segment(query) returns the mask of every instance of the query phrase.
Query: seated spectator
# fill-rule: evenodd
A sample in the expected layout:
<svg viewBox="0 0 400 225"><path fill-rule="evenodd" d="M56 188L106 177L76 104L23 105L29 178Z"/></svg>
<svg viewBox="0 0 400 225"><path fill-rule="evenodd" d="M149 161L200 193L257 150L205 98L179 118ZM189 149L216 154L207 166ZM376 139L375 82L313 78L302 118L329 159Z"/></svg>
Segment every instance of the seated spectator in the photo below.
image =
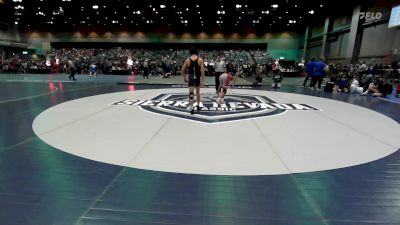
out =
<svg viewBox="0 0 400 225"><path fill-rule="evenodd" d="M388 81L384 79L380 79L380 81L378 83L378 89L381 94L382 92L383 97L385 97L392 94L393 90L393 86L387 82Z"/></svg>
<svg viewBox="0 0 400 225"><path fill-rule="evenodd" d="M361 94L359 95L363 94L363 89L364 88L360 87L359 82L356 78L354 78L350 86L350 92L348 93L353 94Z"/></svg>
<svg viewBox="0 0 400 225"><path fill-rule="evenodd" d="M367 92L367 88L368 89L370 84L373 82L374 78L375 77L371 74L364 74L361 79L361 82L365 92L366 90Z"/></svg>
<svg viewBox="0 0 400 225"><path fill-rule="evenodd" d="M389 84L384 80L380 79L370 84L367 91L366 91L361 95L366 95L369 93L373 93L373 96L376 97L386 97L386 96L391 94L393 90L392 91L392 86Z"/></svg>
<svg viewBox="0 0 400 225"><path fill-rule="evenodd" d="M343 92L347 93L348 91L348 81L346 77L345 76L341 76L343 77L338 81L337 90L339 92Z"/></svg>
<svg viewBox="0 0 400 225"><path fill-rule="evenodd" d="M336 85L337 80L333 75L331 78L330 76L330 81L326 83L324 90L324 91L329 92L333 92L334 88Z"/></svg>

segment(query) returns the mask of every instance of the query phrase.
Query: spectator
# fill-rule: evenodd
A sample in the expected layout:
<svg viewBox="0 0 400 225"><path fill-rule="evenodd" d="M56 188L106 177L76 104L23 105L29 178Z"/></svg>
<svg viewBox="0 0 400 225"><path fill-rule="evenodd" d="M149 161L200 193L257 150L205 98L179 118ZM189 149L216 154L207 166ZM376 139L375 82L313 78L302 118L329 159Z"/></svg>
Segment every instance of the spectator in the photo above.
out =
<svg viewBox="0 0 400 225"><path fill-rule="evenodd" d="M325 63L323 58L321 56L320 61L316 62L315 67L315 71L312 77L311 89L312 88L314 88L318 81L318 89L322 88L321 87L322 82L325 75L325 71L327 66Z"/></svg>
<svg viewBox="0 0 400 225"><path fill-rule="evenodd" d="M303 83L303 87L306 87L306 84L308 80L312 77L315 71L316 64L315 61L315 57L312 57L310 61L306 64L306 78L305 78Z"/></svg>

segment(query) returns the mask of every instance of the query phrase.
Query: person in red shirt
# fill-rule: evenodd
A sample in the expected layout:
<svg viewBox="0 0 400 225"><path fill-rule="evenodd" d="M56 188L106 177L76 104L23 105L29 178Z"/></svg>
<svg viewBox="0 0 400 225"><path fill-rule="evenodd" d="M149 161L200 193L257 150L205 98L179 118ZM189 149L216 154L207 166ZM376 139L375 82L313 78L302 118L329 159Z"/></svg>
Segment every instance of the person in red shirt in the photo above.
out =
<svg viewBox="0 0 400 225"><path fill-rule="evenodd" d="M217 103L220 105L225 103L224 98L227 92L228 87L232 80L231 89L235 88L234 87L236 82L236 77L232 75L227 73L224 73L220 75L219 80L219 86L218 91L219 89L219 94L217 99Z"/></svg>

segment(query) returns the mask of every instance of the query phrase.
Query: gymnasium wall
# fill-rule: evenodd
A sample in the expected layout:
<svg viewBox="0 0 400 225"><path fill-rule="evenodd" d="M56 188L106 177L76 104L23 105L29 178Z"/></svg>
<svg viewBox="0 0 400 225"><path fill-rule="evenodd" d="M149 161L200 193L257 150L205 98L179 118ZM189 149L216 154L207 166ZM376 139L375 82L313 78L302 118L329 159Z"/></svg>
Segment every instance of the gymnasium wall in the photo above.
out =
<svg viewBox="0 0 400 225"><path fill-rule="evenodd" d="M23 40L35 46L46 50L50 49L52 45L57 47L57 43L72 43L70 44L86 43L87 46L91 43L104 43L109 46L107 43L119 43L122 45L132 43L147 45L167 44L178 45L210 44L210 46L222 45L226 44L246 46L252 46L258 49L264 49L268 48L268 52L275 58L282 57L287 60L297 60L299 55L299 48L302 37L294 33L285 32L279 33L267 33L261 37L253 33L243 35L236 33L227 35L222 33L208 34L204 33L196 34L185 33L179 35L171 33L165 34L148 34L140 32L131 33L125 32L111 33L113 32L99 33L94 32L86 33L77 32L75 33L50 33L31 32L22 34Z"/></svg>
<svg viewBox="0 0 400 225"><path fill-rule="evenodd" d="M328 47L329 49L327 58L332 62L345 60L346 52L347 47L349 38L349 32L345 32L347 33L343 33L337 34L330 38L328 42Z"/></svg>
<svg viewBox="0 0 400 225"><path fill-rule="evenodd" d="M3 41L11 41L15 42L16 41L20 41L20 37L19 37L18 33L13 32L5 31L0 30L0 40Z"/></svg>
<svg viewBox="0 0 400 225"><path fill-rule="evenodd" d="M360 60L369 60L373 58L379 61L384 61L388 57L392 55L396 52L400 51L400 28L394 28L388 29L388 23L385 23L375 26L368 27L363 30L362 40L360 54L359 56Z"/></svg>

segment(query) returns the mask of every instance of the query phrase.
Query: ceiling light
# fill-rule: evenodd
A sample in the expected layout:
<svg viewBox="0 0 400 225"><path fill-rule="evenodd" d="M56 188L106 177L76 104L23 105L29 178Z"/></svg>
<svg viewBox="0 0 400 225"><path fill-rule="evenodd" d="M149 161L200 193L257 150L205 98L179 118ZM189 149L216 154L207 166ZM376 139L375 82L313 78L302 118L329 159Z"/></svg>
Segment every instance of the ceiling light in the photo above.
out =
<svg viewBox="0 0 400 225"><path fill-rule="evenodd" d="M278 4L274 4L273 3L272 8L278 8Z"/></svg>
<svg viewBox="0 0 400 225"><path fill-rule="evenodd" d="M161 8L163 9L167 7L164 5L160 5L160 9Z"/></svg>
<svg viewBox="0 0 400 225"><path fill-rule="evenodd" d="M242 5L238 4L236 4L236 8L238 9L242 7Z"/></svg>
<svg viewBox="0 0 400 225"><path fill-rule="evenodd" d="M92 8L96 10L100 7L97 5L93 5Z"/></svg>
<svg viewBox="0 0 400 225"><path fill-rule="evenodd" d="M312 10L308 12L310 13L308 14L312 14L311 15L315 13L314 10Z"/></svg>

